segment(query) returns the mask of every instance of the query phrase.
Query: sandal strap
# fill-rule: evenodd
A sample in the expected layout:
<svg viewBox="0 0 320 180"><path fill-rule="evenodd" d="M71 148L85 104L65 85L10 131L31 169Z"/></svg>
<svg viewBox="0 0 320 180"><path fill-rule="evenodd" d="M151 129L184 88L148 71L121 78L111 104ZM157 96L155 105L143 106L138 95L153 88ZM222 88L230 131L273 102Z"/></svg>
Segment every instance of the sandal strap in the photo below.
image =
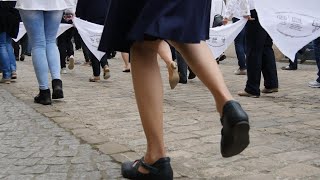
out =
<svg viewBox="0 0 320 180"><path fill-rule="evenodd" d="M144 162L144 158L143 156L140 160L141 166L150 172L150 173L155 174L159 174L160 173L159 169L156 168Z"/></svg>

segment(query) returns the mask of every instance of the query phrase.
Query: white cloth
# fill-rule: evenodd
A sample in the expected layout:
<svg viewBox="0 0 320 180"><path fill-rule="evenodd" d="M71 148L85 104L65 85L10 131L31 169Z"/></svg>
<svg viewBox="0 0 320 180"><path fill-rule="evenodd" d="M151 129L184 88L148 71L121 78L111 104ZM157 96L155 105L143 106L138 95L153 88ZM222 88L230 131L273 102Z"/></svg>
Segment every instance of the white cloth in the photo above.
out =
<svg viewBox="0 0 320 180"><path fill-rule="evenodd" d="M27 32L23 23L24 22L20 22L19 28L19 32L17 38L13 39L15 42L18 42L26 33ZM70 24L60 24L58 31L57 36L58 37L67 30L71 28L72 27L74 26Z"/></svg>
<svg viewBox="0 0 320 180"><path fill-rule="evenodd" d="M227 49L241 31L244 27L248 20L243 18L241 19L235 23L217 27L213 28L210 29L210 39L206 41L213 54L214 57L217 58Z"/></svg>
<svg viewBox="0 0 320 180"><path fill-rule="evenodd" d="M273 39L274 43L280 50L284 54L292 60L294 60L296 52L313 40L320 36L320 21L319 0L308 0L307 4L305 0L295 0L294 3L290 0L277 0L276 5L273 1L267 0L255 0L255 7L257 11L259 18L260 23L263 27Z"/></svg>
<svg viewBox="0 0 320 180"><path fill-rule="evenodd" d="M248 0L227 0L226 7L226 12L224 17L230 19L233 17L239 18L239 19L243 17L243 16L247 16L250 15L250 4Z"/></svg>
<svg viewBox="0 0 320 180"><path fill-rule="evenodd" d="M79 19L80 18L74 18L73 21L74 25L77 29L82 39L90 51L91 52L93 53L96 58L100 61L103 56L104 56L105 52L98 51L98 48L102 34L103 30L103 26Z"/></svg>
<svg viewBox="0 0 320 180"><path fill-rule="evenodd" d="M29 10L40 10L47 11L60 10L71 9L75 9L76 3L76 1L74 0L17 0L16 8L18 9Z"/></svg>
<svg viewBox="0 0 320 180"><path fill-rule="evenodd" d="M212 25L214 20L214 16L218 14L224 16L226 7L225 8L225 4L223 0L212 0L211 8L210 21L210 28Z"/></svg>

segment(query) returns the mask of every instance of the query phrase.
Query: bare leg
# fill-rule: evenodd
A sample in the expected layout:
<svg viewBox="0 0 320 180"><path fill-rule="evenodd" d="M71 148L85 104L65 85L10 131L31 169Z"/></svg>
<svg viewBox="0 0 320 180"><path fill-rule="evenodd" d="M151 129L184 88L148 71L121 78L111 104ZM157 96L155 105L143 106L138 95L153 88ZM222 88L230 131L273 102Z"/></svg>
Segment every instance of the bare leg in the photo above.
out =
<svg viewBox="0 0 320 180"><path fill-rule="evenodd" d="M161 58L163 59L167 66L168 70L169 78L169 82L171 89L174 89L179 82L180 78L179 76L178 69L176 62L173 61L172 56L171 50L169 44L166 42L165 41L161 41L159 45L158 52Z"/></svg>
<svg viewBox="0 0 320 180"><path fill-rule="evenodd" d="M193 71L205 85L210 91L213 95L215 99L218 112L222 115L222 109L225 103L230 100L233 100L233 98L226 86L221 72L211 52L206 43L202 41L200 44L185 44L173 42L170 42L181 54L184 58Z"/></svg>
<svg viewBox="0 0 320 180"><path fill-rule="evenodd" d="M161 76L157 60L157 54L159 43L162 41L158 40L156 41L152 41L136 42L131 48L130 56L131 60L132 76L134 89L137 103L142 123L146 137L147 141L147 149L146 154L144 158L146 163L151 164L160 158L165 157L165 153L163 135L163 89Z"/></svg>
<svg viewBox="0 0 320 180"><path fill-rule="evenodd" d="M125 64L124 69L125 70L130 70L129 55L128 53L121 53L122 58L124 62L124 66Z"/></svg>

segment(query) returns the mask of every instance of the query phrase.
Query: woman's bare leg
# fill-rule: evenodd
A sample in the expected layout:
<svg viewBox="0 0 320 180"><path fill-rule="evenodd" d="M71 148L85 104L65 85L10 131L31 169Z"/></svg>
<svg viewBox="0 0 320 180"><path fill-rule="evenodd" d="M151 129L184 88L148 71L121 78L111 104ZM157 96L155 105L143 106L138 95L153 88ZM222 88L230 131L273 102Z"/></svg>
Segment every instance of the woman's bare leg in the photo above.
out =
<svg viewBox="0 0 320 180"><path fill-rule="evenodd" d="M151 164L160 158L165 157L165 152L163 136L163 89L161 76L157 60L157 53L160 41L161 40L153 41L136 42L131 48L130 54L131 62L131 67L134 90L142 124L143 126L147 141L147 149L146 154L144 158L146 163Z"/></svg>
<svg viewBox="0 0 320 180"><path fill-rule="evenodd" d="M178 69L176 62L173 61L172 56L171 50L169 45L167 42L163 41L161 41L159 45L158 52L158 53L162 59L163 59L167 66L168 70L169 78L169 82L171 89L174 89L179 82L180 78L179 76Z"/></svg>
<svg viewBox="0 0 320 180"><path fill-rule="evenodd" d="M130 69L129 54L127 53L123 53L122 51L121 55L124 62L124 70L130 70Z"/></svg>
<svg viewBox="0 0 320 180"><path fill-rule="evenodd" d="M205 42L202 41L200 44L185 44L173 42L169 42L179 51L186 61L188 65L210 91L213 95L215 99L216 103L216 107L221 116L222 114L222 110L225 103L230 100L233 100L233 98L225 84L224 79L220 70L213 56L211 51Z"/></svg>

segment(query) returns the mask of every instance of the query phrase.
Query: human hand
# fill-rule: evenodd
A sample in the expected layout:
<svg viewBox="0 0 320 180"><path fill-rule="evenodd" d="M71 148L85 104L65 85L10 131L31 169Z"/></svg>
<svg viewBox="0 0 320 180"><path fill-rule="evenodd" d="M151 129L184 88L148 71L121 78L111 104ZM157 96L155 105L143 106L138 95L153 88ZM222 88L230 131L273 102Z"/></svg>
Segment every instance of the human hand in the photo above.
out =
<svg viewBox="0 0 320 180"><path fill-rule="evenodd" d="M228 24L229 19L228 18L224 18L222 22L224 26L225 25Z"/></svg>
<svg viewBox="0 0 320 180"><path fill-rule="evenodd" d="M245 18L250 21L252 21L256 19L254 18L253 18L249 15L245 15L247 16L242 16Z"/></svg>

